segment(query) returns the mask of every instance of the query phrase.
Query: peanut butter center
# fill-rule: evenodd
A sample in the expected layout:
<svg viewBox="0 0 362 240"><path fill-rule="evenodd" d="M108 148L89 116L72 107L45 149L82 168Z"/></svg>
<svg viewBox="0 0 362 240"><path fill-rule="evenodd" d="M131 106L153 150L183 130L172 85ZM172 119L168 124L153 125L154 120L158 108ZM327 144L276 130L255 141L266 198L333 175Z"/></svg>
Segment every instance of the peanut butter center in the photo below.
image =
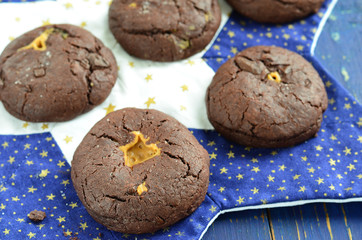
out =
<svg viewBox="0 0 362 240"><path fill-rule="evenodd" d="M281 78L278 72L274 71L276 72L272 72L267 75L267 78L272 81L274 81L278 83L282 82L281 81Z"/></svg>
<svg viewBox="0 0 362 240"><path fill-rule="evenodd" d="M132 142L126 145L118 147L124 153L125 165L132 168L133 166L144 162L161 154L160 148L158 148L156 144L148 144L147 146L146 142L150 139L148 138L146 139L143 135L143 134L138 131L134 131L131 133L135 135L135 137Z"/></svg>
<svg viewBox="0 0 362 240"><path fill-rule="evenodd" d="M55 28L50 28L46 30L36 38L28 45L19 49L18 51L28 49L33 49L39 51L45 51L47 47L46 46L46 42L50 34L53 33L54 29Z"/></svg>
<svg viewBox="0 0 362 240"><path fill-rule="evenodd" d="M148 190L148 188L146 186L146 182L144 182L138 186L137 188L137 192L140 196L143 192L147 192Z"/></svg>

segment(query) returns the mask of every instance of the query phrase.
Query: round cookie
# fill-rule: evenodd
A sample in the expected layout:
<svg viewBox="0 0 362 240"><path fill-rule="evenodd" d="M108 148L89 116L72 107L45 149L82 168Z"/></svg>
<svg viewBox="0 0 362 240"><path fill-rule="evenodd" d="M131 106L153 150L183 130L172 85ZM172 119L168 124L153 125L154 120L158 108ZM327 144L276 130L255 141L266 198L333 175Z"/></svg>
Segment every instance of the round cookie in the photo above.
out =
<svg viewBox="0 0 362 240"><path fill-rule="evenodd" d="M317 72L310 63L298 54L279 47L255 46L241 52L221 66L215 75L212 82L208 88L206 101L208 118L217 131L226 138L243 145L254 147L263 147L267 148L291 146L304 141L316 135L321 125L323 114L327 107L327 96L324 85Z"/></svg>
<svg viewBox="0 0 362 240"><path fill-rule="evenodd" d="M219 26L221 18L221 12L217 0L146 0L148 1L138 0L127 1L119 0L114 0L111 5L109 11L109 23L110 29L117 40L128 53L139 58L157 61L174 61L186 58L204 49L212 39Z"/></svg>
<svg viewBox="0 0 362 240"><path fill-rule="evenodd" d="M261 0L226 0L236 11L245 16L255 21L263 23L285 23L301 19L306 17L311 14L317 13L324 1L324 0Z"/></svg>
<svg viewBox="0 0 362 240"><path fill-rule="evenodd" d="M207 152L198 142L188 129L172 117L156 110L127 108L109 114L95 125L85 137L75 152L72 164L71 177L77 194L90 215L97 221L112 230L132 234L150 233L166 227L191 214L203 201L207 191L209 180L209 157Z"/></svg>
<svg viewBox="0 0 362 240"><path fill-rule="evenodd" d="M26 33L12 41L5 49L0 57L0 99L8 112L21 120L35 122L51 122L66 121L90 110L104 101L114 85L117 77L117 66L116 61L111 51L103 45L103 43L89 32L79 27L65 24L40 27Z"/></svg>

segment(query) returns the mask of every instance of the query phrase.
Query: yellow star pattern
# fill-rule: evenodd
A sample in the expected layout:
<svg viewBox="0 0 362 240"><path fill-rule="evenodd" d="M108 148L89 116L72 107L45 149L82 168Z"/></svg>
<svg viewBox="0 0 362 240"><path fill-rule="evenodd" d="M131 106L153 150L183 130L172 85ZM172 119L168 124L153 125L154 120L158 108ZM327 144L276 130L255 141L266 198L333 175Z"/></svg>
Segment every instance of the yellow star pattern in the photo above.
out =
<svg viewBox="0 0 362 240"><path fill-rule="evenodd" d="M24 146L24 150L30 149L31 144L25 144Z"/></svg>
<svg viewBox="0 0 362 240"><path fill-rule="evenodd" d="M72 203L68 205L71 207L72 207L72 209L76 207L78 207L77 203L73 203L72 201Z"/></svg>
<svg viewBox="0 0 362 240"><path fill-rule="evenodd" d="M191 66L195 65L195 62L191 60L188 60L187 63L188 64Z"/></svg>
<svg viewBox="0 0 362 240"><path fill-rule="evenodd" d="M251 190L253 193L254 194L260 193L259 192L259 188L258 190L255 186L253 190L252 188Z"/></svg>
<svg viewBox="0 0 362 240"><path fill-rule="evenodd" d="M350 104L348 103L349 104L344 104L344 109L347 109L348 110L352 108Z"/></svg>
<svg viewBox="0 0 362 240"><path fill-rule="evenodd" d="M309 173L314 173L315 171L315 170L312 166L311 168L307 168Z"/></svg>
<svg viewBox="0 0 362 240"><path fill-rule="evenodd" d="M8 162L11 164L13 164L15 161L15 157L11 157L10 155Z"/></svg>
<svg viewBox="0 0 362 240"><path fill-rule="evenodd" d="M47 176L50 172L48 169L44 169L46 170L41 170L41 174L40 172L39 177L42 177L43 178Z"/></svg>
<svg viewBox="0 0 362 240"><path fill-rule="evenodd" d="M350 163L347 167L349 170L349 171L356 170L355 165L354 165Z"/></svg>
<svg viewBox="0 0 362 240"><path fill-rule="evenodd" d="M298 177L302 176L297 174L293 176L293 180L296 180L300 178Z"/></svg>
<svg viewBox="0 0 362 240"><path fill-rule="evenodd" d="M156 104L155 99L155 97L151 98L149 96L148 100L143 104L146 104L147 108L149 108L151 104Z"/></svg>
<svg viewBox="0 0 362 240"><path fill-rule="evenodd" d="M48 152L43 150L40 154L42 157L43 158L48 156Z"/></svg>
<svg viewBox="0 0 362 240"><path fill-rule="evenodd" d="M188 86L187 85L183 85L182 87L181 85L181 88L183 92L188 91Z"/></svg>
<svg viewBox="0 0 362 240"><path fill-rule="evenodd" d="M29 189L28 187L28 192L33 193L38 189L36 187L35 189L32 185Z"/></svg>
<svg viewBox="0 0 362 240"><path fill-rule="evenodd" d="M228 169L227 170L224 166L221 170L220 168L220 174L227 173Z"/></svg>
<svg viewBox="0 0 362 240"><path fill-rule="evenodd" d="M16 221L20 223L25 222L24 218L17 218Z"/></svg>
<svg viewBox="0 0 362 240"><path fill-rule="evenodd" d="M5 150L9 145L9 143L5 141L2 145L2 146Z"/></svg>
<svg viewBox="0 0 362 240"><path fill-rule="evenodd" d="M51 24L49 20L50 19L45 19L47 20L42 20L42 26L46 26Z"/></svg>
<svg viewBox="0 0 362 240"><path fill-rule="evenodd" d="M15 201L16 202L21 200L19 199L18 196L14 197L12 197L12 201Z"/></svg>
<svg viewBox="0 0 362 240"><path fill-rule="evenodd" d="M116 106L111 104L111 103L108 105L109 106L102 109L106 110L106 115L110 114L108 113L114 112Z"/></svg>
<svg viewBox="0 0 362 240"><path fill-rule="evenodd" d="M268 177L268 181L270 182L274 182L275 177L272 177L270 174Z"/></svg>
<svg viewBox="0 0 362 240"><path fill-rule="evenodd" d="M246 198L241 198L241 197L240 195L237 201L239 204L244 203L244 199Z"/></svg>
<svg viewBox="0 0 362 240"><path fill-rule="evenodd" d="M359 118L359 122L358 120L357 124L360 128L361 126L362 128L362 118Z"/></svg>
<svg viewBox="0 0 362 240"><path fill-rule="evenodd" d="M34 164L33 161L31 161L27 160L25 164L27 164L29 166Z"/></svg>
<svg viewBox="0 0 362 240"><path fill-rule="evenodd" d="M216 207L212 205L210 209L209 209L213 214L216 210Z"/></svg>
<svg viewBox="0 0 362 240"><path fill-rule="evenodd" d="M29 238L30 239L36 236L36 233L29 232L27 235Z"/></svg>
<svg viewBox="0 0 362 240"><path fill-rule="evenodd" d="M44 224L39 224L38 226L40 231L45 225Z"/></svg>
<svg viewBox="0 0 362 240"><path fill-rule="evenodd" d="M71 236L72 235L72 231L71 230L70 232L68 228L67 231L63 232L64 236Z"/></svg>
<svg viewBox="0 0 362 240"><path fill-rule="evenodd" d="M49 128L48 124L42 124L42 127L40 127L44 130Z"/></svg>
<svg viewBox="0 0 362 240"><path fill-rule="evenodd" d="M329 187L331 190L335 190L335 188L332 183Z"/></svg>
<svg viewBox="0 0 362 240"><path fill-rule="evenodd" d="M239 180L244 178L242 177L245 175L239 174L235 177Z"/></svg>
<svg viewBox="0 0 362 240"><path fill-rule="evenodd" d="M218 155L213 152L212 154L209 154L210 158L210 160L215 159L216 159L217 156Z"/></svg>
<svg viewBox="0 0 362 240"><path fill-rule="evenodd" d="M286 189L285 187L280 187L276 190L283 191L287 190Z"/></svg>
<svg viewBox="0 0 362 240"><path fill-rule="evenodd" d="M56 220L60 221L58 222L60 223L65 222L65 220L66 222L65 217L63 217L59 216Z"/></svg>
<svg viewBox="0 0 362 240"><path fill-rule="evenodd" d="M66 143L67 144L71 142L73 138L73 137L66 136L64 139L64 140Z"/></svg>
<svg viewBox="0 0 362 240"><path fill-rule="evenodd" d="M57 164L57 166L61 168L61 167L65 166L65 161L63 161L59 160Z"/></svg>
<svg viewBox="0 0 362 240"><path fill-rule="evenodd" d="M148 74L147 75L145 78L145 79L148 83L151 79L152 81L152 75Z"/></svg>
<svg viewBox="0 0 362 240"><path fill-rule="evenodd" d="M228 158L228 159L233 158L235 158L234 153L230 150L228 154L227 152Z"/></svg>
<svg viewBox="0 0 362 240"><path fill-rule="evenodd" d="M279 167L279 171L284 171L286 168L284 164L280 166Z"/></svg>
<svg viewBox="0 0 362 240"><path fill-rule="evenodd" d="M80 223L80 229L81 227L84 231L87 227L88 228L87 224L85 221L84 223Z"/></svg>
<svg viewBox="0 0 362 240"><path fill-rule="evenodd" d="M229 31L228 34L230 38L233 38L235 35L236 34L232 31Z"/></svg>
<svg viewBox="0 0 362 240"><path fill-rule="evenodd" d="M262 170L259 169L259 168L260 167L253 167L251 171L255 171L253 172L257 173Z"/></svg>
<svg viewBox="0 0 362 240"><path fill-rule="evenodd" d="M329 81L328 80L325 84L326 87L328 87L332 86L332 83Z"/></svg>
<svg viewBox="0 0 362 240"><path fill-rule="evenodd" d="M51 194L46 196L47 198L47 200L54 200L55 195Z"/></svg>
<svg viewBox="0 0 362 240"><path fill-rule="evenodd" d="M67 184L71 184L69 182L69 179L65 180L63 180L61 184L63 184L65 187Z"/></svg>
<svg viewBox="0 0 362 240"><path fill-rule="evenodd" d="M332 140L337 140L337 138L333 133L330 138Z"/></svg>
<svg viewBox="0 0 362 240"><path fill-rule="evenodd" d="M322 184L323 182L324 184L324 179L319 178L316 180L314 180L318 182L318 185Z"/></svg>
<svg viewBox="0 0 362 240"><path fill-rule="evenodd" d="M336 161L332 159L330 159L329 162L330 166L336 166Z"/></svg>
<svg viewBox="0 0 362 240"><path fill-rule="evenodd" d="M318 146L315 146L315 147L317 151L321 151L323 148L323 146L322 148L319 144Z"/></svg>
<svg viewBox="0 0 362 240"><path fill-rule="evenodd" d="M305 192L306 188L305 186L301 186L299 190L299 192Z"/></svg>
<svg viewBox="0 0 362 240"><path fill-rule="evenodd" d="M345 148L346 149L342 151L344 152L346 156L350 154L351 154L351 149L346 146Z"/></svg>
<svg viewBox="0 0 362 240"><path fill-rule="evenodd" d="M4 235L8 235L10 232L10 230L5 228L4 232L3 230Z"/></svg>
<svg viewBox="0 0 362 240"><path fill-rule="evenodd" d="M217 144L213 141L209 141L207 145L208 146L213 146Z"/></svg>
<svg viewBox="0 0 362 240"><path fill-rule="evenodd" d="M69 2L68 2L64 4L65 8L68 9L73 8L73 5Z"/></svg>

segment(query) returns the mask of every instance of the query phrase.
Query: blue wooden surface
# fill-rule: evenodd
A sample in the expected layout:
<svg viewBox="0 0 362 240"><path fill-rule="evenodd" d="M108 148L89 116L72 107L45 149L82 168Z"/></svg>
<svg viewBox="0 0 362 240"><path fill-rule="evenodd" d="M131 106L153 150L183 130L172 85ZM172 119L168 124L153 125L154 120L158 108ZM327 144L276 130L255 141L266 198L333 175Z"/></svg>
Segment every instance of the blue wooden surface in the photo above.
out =
<svg viewBox="0 0 362 240"><path fill-rule="evenodd" d="M203 237L204 240L223 239L315 239L333 239L337 240L352 239L362 240L362 203L334 204L317 203L294 207L245 211L221 215L212 225ZM336 79L340 81L361 104L362 100L362 69L361 65L362 55L362 0L340 0L336 6L327 23L320 37L315 53L317 58Z"/></svg>

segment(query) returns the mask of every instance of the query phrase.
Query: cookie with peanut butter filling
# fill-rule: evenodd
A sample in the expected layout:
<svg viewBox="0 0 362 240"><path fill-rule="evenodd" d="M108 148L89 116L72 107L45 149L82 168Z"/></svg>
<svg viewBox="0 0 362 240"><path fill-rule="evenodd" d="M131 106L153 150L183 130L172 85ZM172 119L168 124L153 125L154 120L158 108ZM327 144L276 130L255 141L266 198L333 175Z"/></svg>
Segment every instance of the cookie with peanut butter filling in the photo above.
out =
<svg viewBox="0 0 362 240"><path fill-rule="evenodd" d="M316 14L325 0L226 0L235 10L241 14L258 22L265 23L285 23L295 21L306 17L312 14Z"/></svg>
<svg viewBox="0 0 362 240"><path fill-rule="evenodd" d="M207 191L209 180L209 158L208 154L186 127L173 118L156 110L127 108L109 114L95 125L85 137L77 149L73 157L71 175L74 187L81 201L91 216L97 221L112 230L127 233L137 234L154 232L170 225L191 214L201 203L204 199Z"/></svg>
<svg viewBox="0 0 362 240"><path fill-rule="evenodd" d="M98 39L89 32L79 27L66 24L50 25L38 28L24 34L12 41L5 49L0 57L0 99L8 112L19 119L34 122L45 122L66 121L90 110L104 101L109 94L117 78L117 64L111 51Z"/></svg>
<svg viewBox="0 0 362 240"><path fill-rule="evenodd" d="M109 23L110 29L118 42L119 42L126 52L139 58L157 61L174 61L186 58L199 52L205 48L212 39L219 26L221 18L221 12L217 0L146 0L130 0L126 1L122 0L114 0L111 5L109 11Z"/></svg>
<svg viewBox="0 0 362 240"><path fill-rule="evenodd" d="M327 107L327 94L323 83L317 72L310 63L298 54L279 47L255 46L241 52L221 66L215 75L212 82L208 88L206 101L208 117L215 129L226 138L243 145L255 147L285 147L300 143L316 135L321 125L323 114Z"/></svg>

